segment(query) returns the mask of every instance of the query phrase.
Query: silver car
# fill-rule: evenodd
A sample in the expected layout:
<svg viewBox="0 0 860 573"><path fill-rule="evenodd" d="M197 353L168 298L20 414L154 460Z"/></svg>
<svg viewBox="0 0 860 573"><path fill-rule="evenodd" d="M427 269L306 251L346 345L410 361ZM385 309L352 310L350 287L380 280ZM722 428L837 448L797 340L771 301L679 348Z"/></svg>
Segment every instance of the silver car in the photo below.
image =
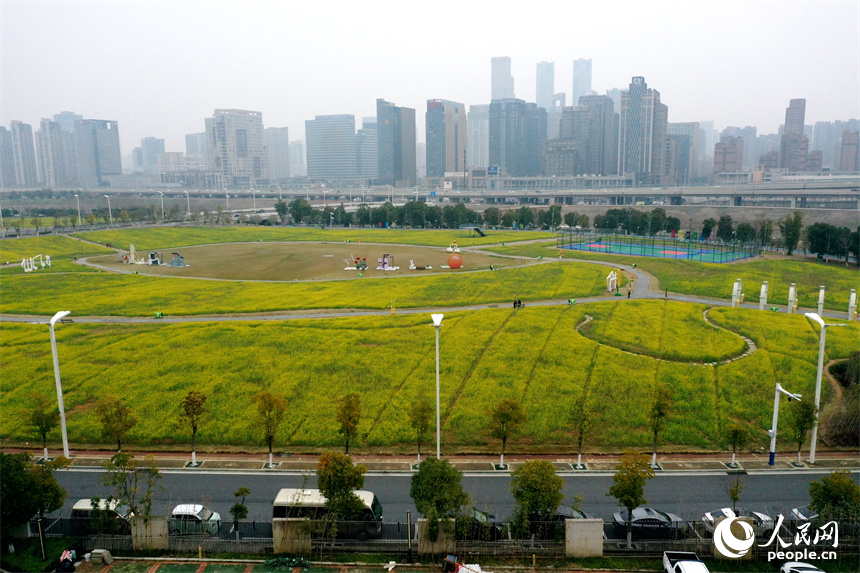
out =
<svg viewBox="0 0 860 573"><path fill-rule="evenodd" d="M196 534L213 535L217 533L220 528L221 518L219 514L210 510L201 504L180 504L173 509L169 523L169 529L170 533L178 535L189 534Z"/></svg>
<svg viewBox="0 0 860 573"><path fill-rule="evenodd" d="M731 508L724 508L706 513L701 517L707 531L713 532L717 520L723 518L732 518L739 517L752 519L753 523L753 527L756 535L761 535L773 531L774 527L774 520L769 516L759 512L751 511L745 508L740 508L735 511Z"/></svg>

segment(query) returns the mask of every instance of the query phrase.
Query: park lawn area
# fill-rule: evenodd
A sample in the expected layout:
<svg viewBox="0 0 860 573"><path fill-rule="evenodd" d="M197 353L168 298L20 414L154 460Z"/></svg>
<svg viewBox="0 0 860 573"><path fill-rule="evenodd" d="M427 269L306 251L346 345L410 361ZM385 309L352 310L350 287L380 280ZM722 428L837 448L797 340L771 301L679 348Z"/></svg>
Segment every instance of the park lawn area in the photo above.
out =
<svg viewBox="0 0 860 573"><path fill-rule="evenodd" d="M252 396L263 389L286 396L289 406L277 435L276 448L316 449L343 445L335 423L336 399L352 391L361 395L362 415L356 448L402 448L415 441L405 412L416 399L433 400L435 371L435 336L426 314L352 317L320 320L123 324L67 323L56 329L70 441L81 444L112 445L102 437L94 406L98 399L112 393L126 400L139 420L127 439L129 445L183 448L189 432L178 425L179 403L192 388L207 394L209 413L201 428L197 442L205 447L232 446L255 448L263 445ZM802 342L793 347L770 343L767 338L787 331L806 341L817 334L803 317L742 309L721 309L720 323L758 340L761 348L748 357L715 367L636 355L582 336L574 330L586 313L596 317L605 303L447 312L440 333L440 378L444 444L497 452L498 441L488 437L489 410L506 396L520 401L529 418L511 448L540 448L573 443L570 416L577 398L588 392L595 428L587 447L617 450L627 446L649 448L648 413L656 392L668 387L672 405L660 443L677 448L718 448L723 441L721 433L728 418L746 419L759 429L769 427L774 383L808 396L814 387L817 345ZM3 323L0 390L0 434L14 444L36 438L27 421L32 392L52 396L54 385L50 347L45 325ZM828 353L831 358L845 357L853 348L846 341L859 338L857 323L828 335ZM703 324L679 322L677 343L689 345L684 354L694 358ZM647 301L643 313L662 308L664 301ZM608 321L624 321L618 311Z"/></svg>
<svg viewBox="0 0 860 573"><path fill-rule="evenodd" d="M0 264L7 262L14 263L8 267L0 269L0 276L25 275L24 271L19 263L22 258L30 258L40 254L51 257L51 267L42 268L38 260L35 261L37 272L25 274L41 275L50 273L91 272L95 270L73 262L75 259L88 256L110 254L111 250L100 245L90 243L62 235L48 235L37 237L18 239L9 239L0 241Z"/></svg>
<svg viewBox="0 0 860 573"><path fill-rule="evenodd" d="M480 237L473 231L454 229L437 230L409 229L383 229L367 227L339 228L246 226L204 227L188 227L184 226L117 229L76 233L72 236L103 244L110 243L116 248L128 250L133 243L138 251L152 250L165 248L237 242L280 241L353 242L389 244L394 243L443 247L448 247L455 239L460 247L468 247L529 240L555 238L555 233L543 231L501 231L485 230L486 237Z"/></svg>
<svg viewBox="0 0 860 573"><path fill-rule="evenodd" d="M601 343L631 352L668 360L714 362L742 354L747 349L743 339L735 334L709 324L703 318L703 313L709 306L702 304L692 304L673 301L664 301L660 304L644 300L624 300L592 305L594 319L580 329L584 335Z"/></svg>
<svg viewBox="0 0 860 573"><path fill-rule="evenodd" d="M50 315L61 307L83 316L144 316L157 311L169 315L204 315L272 312L309 309L385 309L393 303L396 308L451 306L509 302L515 299L530 300L596 296L602 292L603 270L598 266L586 263L559 262L492 271L445 275L369 278L345 281L267 282L175 279L138 275L101 273L26 275L3 277L0 310L6 314Z"/></svg>
<svg viewBox="0 0 860 573"><path fill-rule="evenodd" d="M856 267L848 267L809 260L778 258L747 260L724 264L597 253L558 249L554 240L545 243L512 245L489 247L484 249L500 254L535 257L539 256L556 258L569 259L603 261L631 266L635 263L637 267L655 276L659 282L659 288L676 293L730 300L735 279L741 278L746 302L758 302L763 281L767 281L769 287L768 306L787 305L789 287L792 282L797 284L798 307L817 308L820 285L825 285L825 309L846 312L851 288L860 291L860 270Z"/></svg>

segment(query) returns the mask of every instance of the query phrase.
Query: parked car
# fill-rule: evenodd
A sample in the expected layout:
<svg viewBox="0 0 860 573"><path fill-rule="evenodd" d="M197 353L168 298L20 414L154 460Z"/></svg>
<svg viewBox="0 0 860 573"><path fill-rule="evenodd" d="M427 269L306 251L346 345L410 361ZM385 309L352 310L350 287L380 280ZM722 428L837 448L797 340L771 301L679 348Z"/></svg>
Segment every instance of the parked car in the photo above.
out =
<svg viewBox="0 0 860 573"><path fill-rule="evenodd" d="M169 523L169 531L173 534L205 534L209 535L217 533L220 528L221 518L219 514L210 510L201 504L180 504L173 509Z"/></svg>
<svg viewBox="0 0 860 573"><path fill-rule="evenodd" d="M676 515L648 507L640 507L633 510L631 518L633 538L642 538L672 539L684 537L686 530L686 525L683 519ZM613 523L616 534L622 537L626 537L627 525L627 509L613 513Z"/></svg>
<svg viewBox="0 0 860 573"><path fill-rule="evenodd" d="M723 518L731 518L738 517L751 518L753 522L753 527L756 535L761 535L773 531L774 525L773 519L765 514L759 512L751 511L745 508L740 508L735 511L730 508L723 508L711 512L705 513L702 518L705 527L709 532L713 532L716 520Z"/></svg>
<svg viewBox="0 0 860 573"><path fill-rule="evenodd" d="M529 527L529 532L539 539L553 539L560 540L564 539L565 533L565 521L568 519L591 519L595 517L591 515L566 505L560 505L553 516L548 520L542 520L538 514L534 513L528 515Z"/></svg>
<svg viewBox="0 0 860 573"><path fill-rule="evenodd" d="M792 521L809 521L818 517L818 514L816 513L807 506L803 506L801 507L793 508L790 512L788 519Z"/></svg>
<svg viewBox="0 0 860 573"><path fill-rule="evenodd" d="M133 514L129 511L129 507L116 500L99 499L97 503L93 503L94 499L80 499L73 505L71 517L75 519L89 520L94 531L113 534L131 534L129 519Z"/></svg>
<svg viewBox="0 0 860 573"><path fill-rule="evenodd" d="M504 524L494 515L473 507L465 515L458 518L456 522L456 531L455 535L458 540L471 540L494 541L508 537L506 524Z"/></svg>
<svg viewBox="0 0 860 573"><path fill-rule="evenodd" d="M791 561L783 564L780 569L780 573L824 573L824 571L811 564L801 562Z"/></svg>

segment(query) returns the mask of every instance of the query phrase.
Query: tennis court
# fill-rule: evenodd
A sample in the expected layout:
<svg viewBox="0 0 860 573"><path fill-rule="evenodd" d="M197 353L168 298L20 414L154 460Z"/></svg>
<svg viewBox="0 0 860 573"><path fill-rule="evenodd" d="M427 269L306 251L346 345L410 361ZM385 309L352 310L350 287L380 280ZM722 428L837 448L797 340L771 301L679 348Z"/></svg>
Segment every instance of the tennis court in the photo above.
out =
<svg viewBox="0 0 860 573"><path fill-rule="evenodd" d="M624 255L643 256L715 263L723 263L757 256L760 250L753 244L726 244L692 240L659 238L653 237L561 233L558 238L558 248Z"/></svg>

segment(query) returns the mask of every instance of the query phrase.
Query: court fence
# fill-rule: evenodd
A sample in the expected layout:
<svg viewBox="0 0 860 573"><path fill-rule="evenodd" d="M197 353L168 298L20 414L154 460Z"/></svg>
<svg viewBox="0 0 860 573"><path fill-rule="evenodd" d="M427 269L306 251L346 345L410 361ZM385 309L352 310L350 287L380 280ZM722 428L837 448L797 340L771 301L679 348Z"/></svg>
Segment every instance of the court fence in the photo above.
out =
<svg viewBox="0 0 860 573"><path fill-rule="evenodd" d="M690 239L682 232L675 237L665 236L648 236L606 233L582 230L570 229L560 231L557 236L557 248L614 254L653 257L716 263L724 263L758 256L763 249L759 241L741 243L737 240L728 242Z"/></svg>

